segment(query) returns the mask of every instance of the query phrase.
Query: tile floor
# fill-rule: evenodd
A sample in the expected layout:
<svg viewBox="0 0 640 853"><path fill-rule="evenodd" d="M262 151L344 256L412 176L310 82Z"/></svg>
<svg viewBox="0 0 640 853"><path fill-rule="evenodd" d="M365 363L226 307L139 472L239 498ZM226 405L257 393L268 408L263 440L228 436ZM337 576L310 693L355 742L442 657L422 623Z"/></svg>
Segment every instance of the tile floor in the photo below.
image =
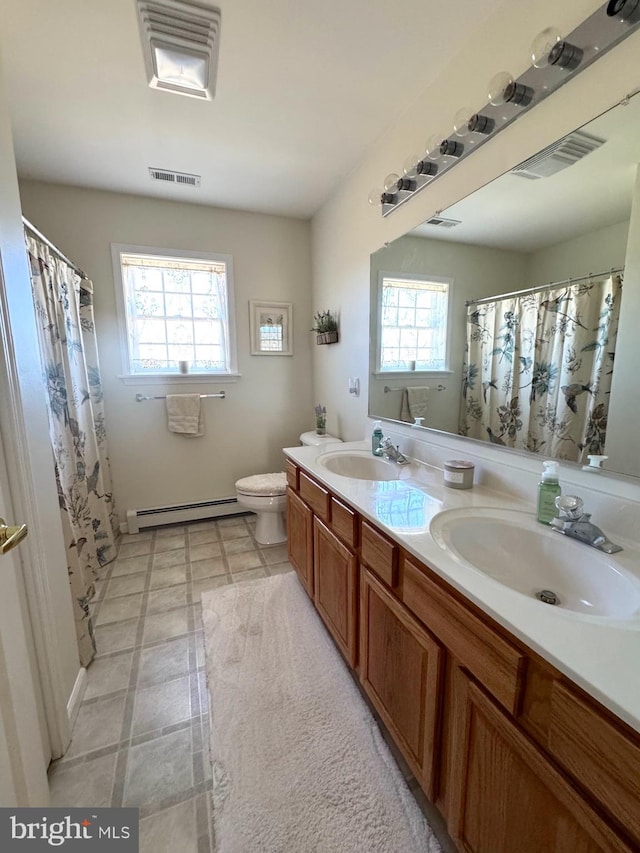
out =
<svg viewBox="0 0 640 853"><path fill-rule="evenodd" d="M291 570L285 545L259 547L254 539L255 516L238 517L146 531L122 539L118 558L106 568L92 606L98 655L88 669L88 685L74 730L71 747L62 759L53 763L49 774L52 806L136 806L140 808L141 853L179 850L183 853L211 853L210 812L211 767L208 757L208 700L205 682L200 596L201 592L241 580L263 577Z"/></svg>
<svg viewBox="0 0 640 853"><path fill-rule="evenodd" d="M118 558L106 568L92 605L98 654L88 669L88 684L66 756L52 764L49 773L52 806L134 806L140 809L140 853L212 853L208 708L200 598L201 592L228 584L290 571L286 544L261 548L254 539L255 515L150 530L122 538ZM428 802L388 736L388 741L416 799L440 837L446 839L441 819ZM453 850L445 840L443 850Z"/></svg>

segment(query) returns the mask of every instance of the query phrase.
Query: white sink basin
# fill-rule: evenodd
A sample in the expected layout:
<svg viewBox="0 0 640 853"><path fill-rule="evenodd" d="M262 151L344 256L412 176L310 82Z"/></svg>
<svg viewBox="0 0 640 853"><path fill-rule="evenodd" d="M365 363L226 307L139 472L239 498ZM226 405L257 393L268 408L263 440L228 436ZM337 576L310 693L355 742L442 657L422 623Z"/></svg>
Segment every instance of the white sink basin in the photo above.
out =
<svg viewBox="0 0 640 853"><path fill-rule="evenodd" d="M537 522L531 514L514 510L478 508L445 510L432 519L430 530L435 541L458 561L479 570L493 579L528 597L537 597L541 591L551 591L557 598L556 606L569 611L617 620L640 618L640 579L621 566L618 559L555 532Z"/></svg>
<svg viewBox="0 0 640 853"><path fill-rule="evenodd" d="M316 460L319 465L332 473L355 479L374 481L385 481L396 480L409 477L409 470L411 465L400 465L382 458L373 456L369 451L334 451L320 455Z"/></svg>

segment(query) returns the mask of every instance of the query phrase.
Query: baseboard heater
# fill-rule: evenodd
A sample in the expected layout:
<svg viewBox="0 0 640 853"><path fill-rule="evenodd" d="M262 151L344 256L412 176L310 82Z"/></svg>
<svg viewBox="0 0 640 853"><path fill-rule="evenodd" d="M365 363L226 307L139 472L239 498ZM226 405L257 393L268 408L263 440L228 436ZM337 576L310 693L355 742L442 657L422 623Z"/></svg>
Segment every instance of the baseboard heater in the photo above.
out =
<svg viewBox="0 0 640 853"><path fill-rule="evenodd" d="M140 509L126 510L126 521L121 526L121 532L132 534L138 533L140 528L181 523L238 514L245 512L239 508L236 496L214 500Z"/></svg>

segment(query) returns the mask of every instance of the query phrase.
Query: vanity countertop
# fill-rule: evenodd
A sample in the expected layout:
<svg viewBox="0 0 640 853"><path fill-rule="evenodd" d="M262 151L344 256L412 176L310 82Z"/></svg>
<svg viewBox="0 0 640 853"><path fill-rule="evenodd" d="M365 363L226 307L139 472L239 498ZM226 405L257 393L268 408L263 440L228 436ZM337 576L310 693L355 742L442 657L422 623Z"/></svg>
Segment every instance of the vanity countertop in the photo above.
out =
<svg viewBox="0 0 640 853"><path fill-rule="evenodd" d="M534 514L533 502L526 504L482 486L461 490L444 487L441 469L419 462L416 477L401 471L401 479L381 482L354 479L333 473L317 463L318 457L329 452L371 450L368 442L351 442L329 448L305 447L284 448L284 454L381 529L504 627L640 733L640 618L628 621L615 621L554 608L514 591L477 570L462 564L438 545L428 530L432 519L445 509L490 507L502 509L517 509ZM623 542L626 549L615 556L621 566L640 578L637 551Z"/></svg>

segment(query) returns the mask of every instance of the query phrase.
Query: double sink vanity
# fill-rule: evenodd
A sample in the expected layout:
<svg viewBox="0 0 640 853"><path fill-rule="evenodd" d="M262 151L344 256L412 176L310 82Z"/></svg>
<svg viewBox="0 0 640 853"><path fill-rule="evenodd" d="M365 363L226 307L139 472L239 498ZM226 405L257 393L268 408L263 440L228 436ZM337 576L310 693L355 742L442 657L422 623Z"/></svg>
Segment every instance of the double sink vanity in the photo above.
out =
<svg viewBox="0 0 640 853"><path fill-rule="evenodd" d="M480 853L640 850L640 580L638 554L628 542L619 553L609 555L539 525L531 506L480 485L466 492L444 487L441 469L411 460L406 466L372 456L365 442L357 442L324 453L313 447L287 448L289 558L333 639L428 797L440 811L459 850Z"/></svg>

